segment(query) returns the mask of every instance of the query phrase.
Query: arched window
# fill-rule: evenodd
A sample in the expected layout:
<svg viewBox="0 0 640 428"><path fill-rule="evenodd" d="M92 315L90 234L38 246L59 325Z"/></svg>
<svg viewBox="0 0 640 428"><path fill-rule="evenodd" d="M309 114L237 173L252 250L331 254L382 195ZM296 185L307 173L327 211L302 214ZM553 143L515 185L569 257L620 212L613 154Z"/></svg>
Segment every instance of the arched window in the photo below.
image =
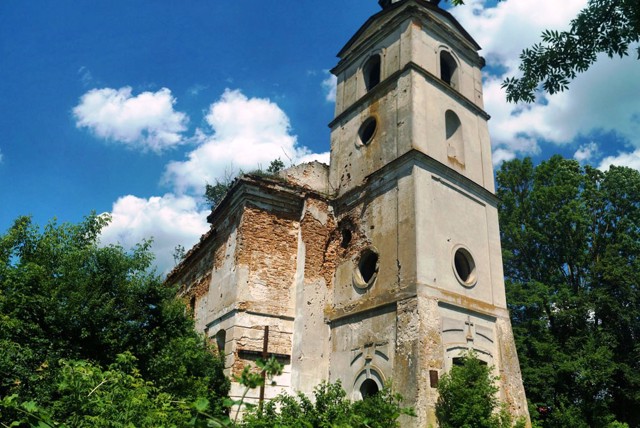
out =
<svg viewBox="0 0 640 428"><path fill-rule="evenodd" d="M458 68L457 63L453 57L449 52L443 50L440 53L440 77L444 82L448 84L453 88L458 89Z"/></svg>
<svg viewBox="0 0 640 428"><path fill-rule="evenodd" d="M364 399L374 396L375 395L379 392L379 387L377 383L372 379L367 379L361 384L360 388L360 392L363 400Z"/></svg>
<svg viewBox="0 0 640 428"><path fill-rule="evenodd" d="M353 398L357 400L373 396L383 389L384 382L384 378L377 369L371 366L366 366L357 376L355 380L353 392L354 392Z"/></svg>
<svg viewBox="0 0 640 428"><path fill-rule="evenodd" d="M225 350L226 338L226 331L227 330L223 329L219 331L218 331L215 336L216 344L218 351L220 354L224 354Z"/></svg>
<svg viewBox="0 0 640 428"><path fill-rule="evenodd" d="M448 158L458 164L464 165L464 142L461 122L458 116L451 110L447 110L445 114L446 130L447 154Z"/></svg>
<svg viewBox="0 0 640 428"><path fill-rule="evenodd" d="M377 54L370 57L365 64L363 68L364 79L365 83L366 90L369 91L378 84L381 80L381 60L380 55Z"/></svg>

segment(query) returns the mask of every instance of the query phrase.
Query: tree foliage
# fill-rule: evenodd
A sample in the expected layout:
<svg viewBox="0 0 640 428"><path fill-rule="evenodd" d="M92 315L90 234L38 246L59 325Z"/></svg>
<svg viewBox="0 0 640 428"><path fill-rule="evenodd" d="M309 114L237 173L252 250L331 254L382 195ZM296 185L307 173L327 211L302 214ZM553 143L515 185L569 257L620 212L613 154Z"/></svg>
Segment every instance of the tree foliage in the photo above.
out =
<svg viewBox="0 0 640 428"><path fill-rule="evenodd" d="M266 171L269 174L276 174L282 170L284 169L285 165L283 161L279 158L278 158L271 161L269 166Z"/></svg>
<svg viewBox="0 0 640 428"><path fill-rule="evenodd" d="M534 102L535 92L541 85L545 92L552 94L566 90L570 81L590 67L597 59L599 54L603 53L610 57L628 55L631 45L640 41L640 3L636 0L589 0L587 6L571 21L569 30L565 31L545 30L542 34L542 41L523 51L520 56L521 62L519 68L522 72L522 76L518 78L508 78L502 83L507 93L507 100L511 102ZM640 59L640 46L636 51Z"/></svg>
<svg viewBox="0 0 640 428"><path fill-rule="evenodd" d="M439 396L436 406L436 414L440 428L508 428L512 426L512 419L509 413L500 403L497 397L498 388L495 384L497 378L491 375L491 368L478 359L475 354L471 353L461 356L461 365L454 365L449 373L445 374L441 379L438 385ZM515 426L524 426L524 421L520 419Z"/></svg>
<svg viewBox="0 0 640 428"><path fill-rule="evenodd" d="M640 300L638 284L640 276L640 173L633 169L612 166L606 173L557 156L534 167L530 159L505 162L497 174L497 194L501 201L500 215L507 295L527 396L533 405L552 409L544 419L546 427L605 427L617 421L640 427Z"/></svg>
<svg viewBox="0 0 640 428"><path fill-rule="evenodd" d="M255 408L246 415L242 425L246 428L388 428L400 427L399 418L402 414L410 416L414 414L412 409L403 407L401 396L392 392L389 386L382 389L379 393L360 401L353 402L346 397L346 393L339 382L334 383L322 383L315 388L313 400L301 393L296 396L282 394L265 404L263 409Z"/></svg>
<svg viewBox="0 0 640 428"><path fill-rule="evenodd" d="M220 203L232 186L235 180L234 174L227 173L224 179L217 179L214 185L206 184L204 197L206 202L213 208L214 208ZM271 161L265 172L261 167L248 173L249 174L267 177L275 177L285 166L284 162L279 158L278 158ZM237 175L242 175L244 171L240 171Z"/></svg>
<svg viewBox="0 0 640 428"><path fill-rule="evenodd" d="M217 179L215 185L206 184L204 197L208 204L214 209L222 200L231 187L232 180L227 180L221 181Z"/></svg>
<svg viewBox="0 0 640 428"><path fill-rule="evenodd" d="M128 252L118 246L98 246L98 236L109 219L93 215L78 225L49 223L42 231L26 217L19 218L6 234L0 236L0 376L0 396L4 401L0 422L16 416L16 406L7 406L10 397L12 403L37 402L58 421L69 421L78 410L93 408L94 402L107 393L122 397L129 395L134 402L147 403L140 409L150 409L146 417L158 411L169 402L189 403L200 397L208 400L213 413L223 413L222 400L228 389L228 382L222 373L223 362L196 332L182 302L175 299L175 291L164 286L160 278L150 270L152 258L147 241ZM96 421L84 424L73 422L72 426L100 426ZM121 409L116 412L122 416L128 414ZM106 398L100 401L106 403L116 399ZM150 423L135 426L159 426Z"/></svg>
<svg viewBox="0 0 640 428"><path fill-rule="evenodd" d="M595 63L599 54L605 54L610 57L628 55L631 47L640 40L640 3L636 0L589 0L587 6L571 21L568 31L545 30L541 36L541 42L523 50L520 56L521 62L519 68L522 73L522 77L512 77L505 79L502 86L506 89L507 100L511 102L534 102L536 97L535 93L541 87L545 92L552 94L566 90L571 80ZM465 0L450 0L453 5L463 5ZM636 47L639 60L640 58L640 47Z"/></svg>

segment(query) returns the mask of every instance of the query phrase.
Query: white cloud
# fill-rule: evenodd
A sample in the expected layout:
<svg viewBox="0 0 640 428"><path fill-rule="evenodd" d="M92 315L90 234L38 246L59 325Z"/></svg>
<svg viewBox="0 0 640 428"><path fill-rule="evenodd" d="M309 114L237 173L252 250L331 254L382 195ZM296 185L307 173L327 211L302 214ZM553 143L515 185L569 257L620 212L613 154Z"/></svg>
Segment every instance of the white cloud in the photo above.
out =
<svg viewBox="0 0 640 428"><path fill-rule="evenodd" d="M617 59L609 59L604 55L587 71L570 83L569 91L539 98L534 105L515 105L506 103L504 90L500 86L503 79L508 76L518 75L519 55L522 49L540 41L540 33L545 29L566 29L570 21L587 4L587 0L568 0L561 2L554 0L507 0L498 3L496 7L484 9L486 0L475 0L466 6L454 8L453 12L469 32L476 37L490 66L494 65L505 72L498 76L487 76L484 87L486 111L491 114L490 129L495 146L521 154L532 154L539 150L538 141L544 141L559 145L574 144L577 137L590 135L595 132L613 132L636 147L640 147L640 105L637 101L637 95L640 91L640 81L637 77L639 63L633 56ZM534 142L527 145L521 145L523 140ZM540 11L554 11L544 14Z"/></svg>
<svg viewBox="0 0 640 428"><path fill-rule="evenodd" d="M277 105L268 99L248 98L238 90L227 89L218 101L211 104L205 119L211 130L198 130L196 138L199 142L199 146L187 155L187 160L170 162L167 166L164 177L165 182L172 184L178 193L191 192L201 194L206 183L213 183L218 179L242 170L247 171L260 167L266 168L273 159L280 158L286 163L309 159L312 154L307 148L298 144L296 136L292 135L289 118Z"/></svg>
<svg viewBox="0 0 640 428"><path fill-rule="evenodd" d="M598 151L598 145L594 142L590 142L590 143L582 145L579 148L574 154L574 159L581 163L589 161L593 159L597 155Z"/></svg>
<svg viewBox="0 0 640 428"><path fill-rule="evenodd" d="M326 77L321 83L322 87L325 92L326 101L331 102L336 102L337 78L335 75L331 74L329 70L323 70Z"/></svg>
<svg viewBox="0 0 640 428"><path fill-rule="evenodd" d="M497 167L504 162L506 162L515 159L516 155L514 151L509 150L502 148L498 148L493 151L492 156L492 160L494 167Z"/></svg>
<svg viewBox="0 0 640 428"><path fill-rule="evenodd" d="M313 161L317 161L329 165L330 161L330 152L324 152L322 153L309 153L297 158L295 162L296 164L309 163Z"/></svg>
<svg viewBox="0 0 640 428"><path fill-rule="evenodd" d="M156 264L160 272L166 273L174 266L173 251L178 244L190 249L209 228L205 218L211 210L202 206L201 199L205 184L235 173L240 169L248 171L259 166L266 168L271 160L280 157L286 164L290 161L296 163L317 160L328 163L329 153L315 154L298 144L296 137L292 135L288 117L276 104L267 99L248 98L239 91L226 90L218 101L211 105L205 119L211 130L197 130L194 139L199 145L187 155L187 160L169 162L163 179L173 187L173 191L161 196L142 198L131 195L121 197L113 204L111 224L102 231L101 239L104 244L119 243L127 249L146 238L153 237L152 251L156 256Z"/></svg>
<svg viewBox="0 0 640 428"><path fill-rule="evenodd" d="M170 193L160 197L156 196L147 199L129 195L121 197L114 203L111 211L112 221L102 232L100 241L104 244L119 244L126 248L130 248L144 239L153 238L151 251L156 255L156 265L161 273L166 273L174 267L173 252L177 245L182 245L188 249L198 242L200 236L209 229L206 219L209 209L200 210L195 198L185 195L177 196Z"/></svg>
<svg viewBox="0 0 640 428"><path fill-rule="evenodd" d="M603 159L598 167L598 169L605 171L608 170L611 165L624 166L640 170L640 149L636 149L635 151L631 152L623 153L619 153L615 156L608 156Z"/></svg>
<svg viewBox="0 0 640 428"><path fill-rule="evenodd" d="M499 2L495 7L485 7L487 0L472 0L465 6L453 8L451 11L465 28L483 48L482 54L490 60L499 62L515 69L519 63L519 56L523 48L528 47L539 41L540 33L546 29L553 29L562 30L568 28L569 22L586 5L588 0L565 0L561 2L554 0L538 0L534 2L527 0L507 0Z"/></svg>
<svg viewBox="0 0 640 428"><path fill-rule="evenodd" d="M1 150L0 151L0 164L3 162L4 156Z"/></svg>
<svg viewBox="0 0 640 428"><path fill-rule="evenodd" d="M163 88L156 92L145 92L133 97L131 86L118 89L107 88L90 90L81 97L78 105L72 110L76 120L76 126L80 128L87 128L98 137L121 143L133 148L158 152L185 142L182 134L186 129L188 119L185 114L174 110L175 99L168 88Z"/></svg>

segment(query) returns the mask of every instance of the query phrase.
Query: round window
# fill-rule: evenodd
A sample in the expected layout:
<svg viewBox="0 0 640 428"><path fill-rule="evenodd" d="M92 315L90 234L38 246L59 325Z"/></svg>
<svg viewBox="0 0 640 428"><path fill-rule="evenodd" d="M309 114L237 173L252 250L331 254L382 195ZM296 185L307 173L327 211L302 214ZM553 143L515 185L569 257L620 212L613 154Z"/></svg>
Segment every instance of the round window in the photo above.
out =
<svg viewBox="0 0 640 428"><path fill-rule="evenodd" d="M359 288L368 288L375 282L378 271L379 253L373 248L369 248L362 251L358 263L357 268L354 273L354 284Z"/></svg>
<svg viewBox="0 0 640 428"><path fill-rule="evenodd" d="M458 279L464 286L469 287L474 286L477 280L476 275L476 265L470 252L464 248L459 248L455 251L454 256L453 265L455 274Z"/></svg>
<svg viewBox="0 0 640 428"><path fill-rule="evenodd" d="M369 117L360 127L358 133L361 144L365 145L369 145L373 139L375 135L377 127L377 120L373 117Z"/></svg>

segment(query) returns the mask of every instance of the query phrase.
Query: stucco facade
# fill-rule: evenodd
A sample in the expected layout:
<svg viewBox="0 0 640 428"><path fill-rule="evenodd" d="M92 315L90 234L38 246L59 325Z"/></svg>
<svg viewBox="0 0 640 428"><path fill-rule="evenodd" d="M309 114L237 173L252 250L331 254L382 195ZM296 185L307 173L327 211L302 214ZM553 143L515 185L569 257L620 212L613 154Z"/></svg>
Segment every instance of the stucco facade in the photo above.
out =
<svg viewBox="0 0 640 428"><path fill-rule="evenodd" d="M208 218L212 228L168 277L167 282L180 285L181 295L192 305L197 327L216 340L224 353L229 374L236 374L263 352L264 326L269 326L268 353L276 355L285 366L285 372L264 392L267 399L282 391L310 393L321 380L339 380L354 400L373 392L389 379L419 416L403 421L403 426L436 426L434 408L437 397L436 383L462 353L471 348L498 374L501 397L516 415L529 417L506 304L487 114L483 109L481 71L483 64L478 45L438 3L421 0L381 1L382 11L369 19L340 52L338 65L331 71L338 77L336 114L331 126L331 166L315 163L293 167L274 177L242 176ZM240 395L239 385L233 384L232 395Z"/></svg>

